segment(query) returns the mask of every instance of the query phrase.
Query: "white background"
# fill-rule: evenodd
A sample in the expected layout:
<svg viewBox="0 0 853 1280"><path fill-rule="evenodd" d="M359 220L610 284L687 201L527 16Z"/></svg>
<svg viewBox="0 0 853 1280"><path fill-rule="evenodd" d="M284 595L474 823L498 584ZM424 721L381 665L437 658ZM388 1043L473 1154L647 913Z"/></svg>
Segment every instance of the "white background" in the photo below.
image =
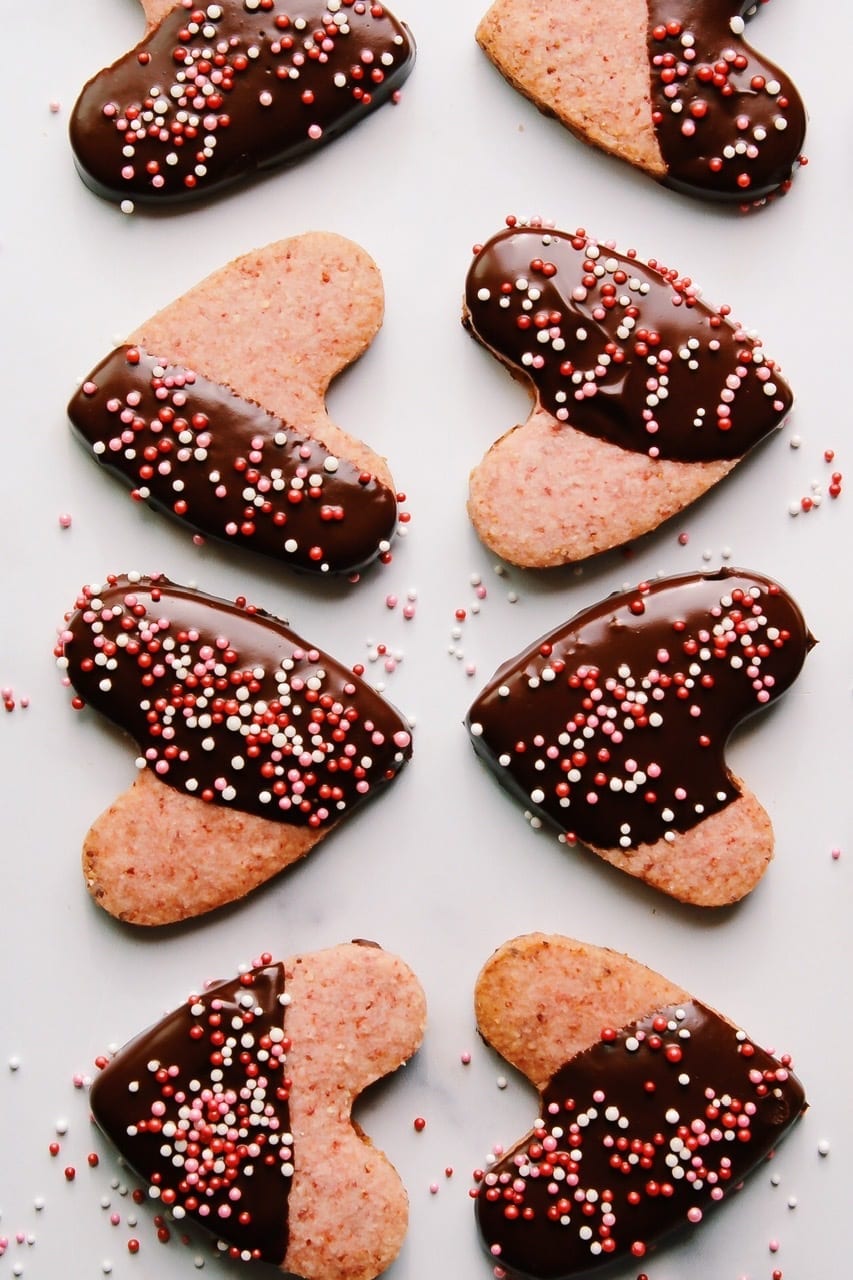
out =
<svg viewBox="0 0 853 1280"><path fill-rule="evenodd" d="M280 956L366 936L403 955L423 980L431 1013L425 1046L415 1062L361 1105L359 1119L398 1166L411 1194L411 1229L392 1280L491 1275L477 1244L467 1187L493 1144L521 1137L537 1109L531 1089L487 1051L473 1029L472 986L481 964L504 939L539 927L628 951L739 1021L758 1040L793 1055L812 1107L771 1164L691 1239L668 1247L645 1266L651 1280L769 1280L776 1266L788 1280L844 1280L850 1273L849 993L851 969L850 492L794 519L787 508L837 469L853 477L850 425L852 106L841 75L853 36L849 0L785 0L760 13L751 37L795 76L810 110L809 162L789 197L748 217L688 201L579 143L510 90L474 44L480 0L398 0L419 42L419 60L398 107L385 109L301 166L186 214L122 216L77 179L65 136L69 111L83 80L137 39L140 19L130 0L4 2L3 200L0 217L3 318L3 464L0 470L0 683L31 702L0 718L3 783L0 900L0 1233L12 1237L0 1274L85 1280L112 1259L114 1277L187 1277L198 1254L210 1276L235 1274L202 1243L159 1245L150 1215L109 1186L119 1166L89 1126L86 1098L71 1082L107 1045L127 1039L208 977L224 977L265 948ZM187 926L150 933L119 927L88 900L78 863L87 825L132 780L134 749L92 713L73 714L50 654L55 634L80 585L135 566L232 598L242 592L348 663L367 661L370 641L403 653L396 673L368 672L416 722L415 759L393 787L299 865L237 907ZM461 330L459 305L471 246L498 231L506 214L539 214L676 266L763 335L798 395L791 421L699 505L633 547L577 570L499 575L465 519L467 474L494 438L526 415L526 393ZM503 659L612 589L650 576L715 566L724 557L777 577L795 594L818 641L794 690L733 740L730 761L772 813L778 856L759 888L738 909L705 915L679 906L530 827L473 756L461 723L473 694ZM75 384L130 329L228 259L277 238L318 227L355 238L378 260L387 290L386 325L366 357L331 390L332 415L388 457L413 519L388 568L369 572L357 587L297 579L268 563L193 542L185 531L134 505L70 437L64 407ZM454 611L475 599L470 576L480 574L489 594L453 641ZM417 590L417 617L407 622L383 601ZM59 1118L69 1121L58 1159L47 1154ZM137 1258L125 1249L130 1234L142 1241Z"/></svg>

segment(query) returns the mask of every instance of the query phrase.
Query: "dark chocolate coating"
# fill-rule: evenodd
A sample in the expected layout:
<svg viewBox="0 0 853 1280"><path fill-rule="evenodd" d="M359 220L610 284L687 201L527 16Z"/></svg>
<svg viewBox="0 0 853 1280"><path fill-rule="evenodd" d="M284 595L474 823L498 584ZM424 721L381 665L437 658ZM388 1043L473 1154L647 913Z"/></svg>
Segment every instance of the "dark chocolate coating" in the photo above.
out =
<svg viewBox="0 0 853 1280"><path fill-rule="evenodd" d="M542 1093L540 1125L505 1155L481 1184L475 1205L485 1247L500 1246L493 1260L510 1276L538 1280L568 1280L632 1258L637 1267L665 1234L697 1221L771 1151L806 1108L803 1087L787 1067L756 1046L726 1020L697 1001L665 1009L617 1031L603 1031L602 1039L558 1070Z"/></svg>
<svg viewBox="0 0 853 1280"><path fill-rule="evenodd" d="M782 70L755 52L731 26L740 27L743 16L762 7L753 0L649 0L649 48L653 121L667 171L666 184L689 194L746 202L759 201L788 184L801 154L806 128L806 110L792 81Z"/></svg>
<svg viewBox="0 0 853 1280"><path fill-rule="evenodd" d="M181 2L133 49L90 80L80 94L70 120L70 140L80 175L97 193L111 199L162 203L203 197L263 169L288 164L347 130L395 94L412 69L416 50L409 31L382 6L359 0L334 0L330 5L301 0L294 4L248 5L240 0L228 0L197 7Z"/></svg>
<svg viewBox="0 0 853 1280"><path fill-rule="evenodd" d="M246 976L212 987L186 1003L121 1049L93 1081L89 1099L95 1121L145 1183L158 1204L191 1218L246 1259L257 1258L277 1265L283 1263L288 1243L287 1202L293 1178L293 1138L290 1132L286 1054L283 1048L285 974L281 963L251 970Z"/></svg>
<svg viewBox="0 0 853 1280"><path fill-rule="evenodd" d="M749 714L779 697L794 682L813 640L795 603L779 585L756 573L724 568L718 572L663 579L608 598L581 613L501 667L472 705L466 721L476 750L506 787L534 814L574 838L601 849L632 849L689 829L738 798L739 792L724 762L725 743L735 726Z"/></svg>
<svg viewBox="0 0 853 1280"><path fill-rule="evenodd" d="M528 226L511 228L493 237L477 252L468 273L465 295L465 323L474 336L517 375L530 382L538 403L559 421L627 450L676 461L693 462L738 459L782 422L792 404L792 394L772 361L765 359L759 342L696 297L689 281L654 261L647 264L592 241L585 235Z"/></svg>
<svg viewBox="0 0 853 1280"><path fill-rule="evenodd" d="M294 430L266 410L190 370L160 361L137 347L118 347L89 375L67 408L73 425L99 462L130 485L134 494L199 531L273 557L301 571L347 574L361 569L386 550L397 524L396 494L374 476L362 473L353 463L333 456L319 441Z"/></svg>
<svg viewBox="0 0 853 1280"><path fill-rule="evenodd" d="M86 587L68 621L61 647L69 678L83 700L107 716L137 741L142 762L164 783L203 800L292 825L324 828L333 825L395 776L411 755L411 735L405 720L382 697L335 660L306 643L271 615L169 583L168 579L116 577L96 592Z"/></svg>

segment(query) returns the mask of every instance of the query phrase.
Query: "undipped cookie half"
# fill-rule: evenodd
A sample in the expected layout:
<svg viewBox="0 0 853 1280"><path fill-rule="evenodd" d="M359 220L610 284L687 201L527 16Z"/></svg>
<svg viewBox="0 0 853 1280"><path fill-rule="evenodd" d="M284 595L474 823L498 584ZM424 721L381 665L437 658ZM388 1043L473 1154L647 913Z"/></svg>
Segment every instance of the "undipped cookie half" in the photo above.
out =
<svg viewBox="0 0 853 1280"><path fill-rule="evenodd" d="M84 841L83 860L87 887L97 902L113 915L133 924L162 925L193 917L240 898L301 857L362 804L392 781L411 755L410 725L377 692L332 658L293 634L283 622L240 601L234 605L164 579L132 574L83 589L59 639L58 660L78 694L75 705L89 704L112 720L138 743L139 777L92 826Z"/></svg>

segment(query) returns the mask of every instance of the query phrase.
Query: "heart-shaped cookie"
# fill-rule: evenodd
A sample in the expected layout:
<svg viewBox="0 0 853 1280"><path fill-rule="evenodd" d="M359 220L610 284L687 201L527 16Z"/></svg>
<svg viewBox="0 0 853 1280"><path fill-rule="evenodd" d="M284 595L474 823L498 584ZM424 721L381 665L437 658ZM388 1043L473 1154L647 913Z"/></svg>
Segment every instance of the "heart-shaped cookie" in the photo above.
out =
<svg viewBox="0 0 853 1280"><path fill-rule="evenodd" d="M410 1058L422 1042L426 1014L423 990L405 962L371 944L357 942L275 963L267 954L233 980L208 987L119 1051L95 1078L89 1095L94 1118L128 1163L147 1183L150 1200L180 1220L192 1220L217 1236L221 1252L235 1259L264 1261L304 1280L370 1280L385 1270L399 1251L408 1223L407 1195L392 1164L351 1121L351 1106L363 1090Z"/></svg>
<svg viewBox="0 0 853 1280"><path fill-rule="evenodd" d="M714 309L701 300L695 282L656 260L645 261L592 240L583 230L571 234L509 218L510 227L477 248L466 281L463 322L474 337L530 387L535 402L527 421L499 438L471 474L468 511L479 536L493 552L522 567L547 567L570 563L624 543L658 526L719 482L756 443L782 423L793 401L790 390L757 338L731 319L727 305Z"/></svg>
<svg viewBox="0 0 853 1280"><path fill-rule="evenodd" d="M85 882L96 901L116 917L133 924L160 925L192 917L238 899L302 856L360 805L391 782L412 754L409 724L381 696L341 664L292 633L284 623L240 600L235 605L158 578L133 575L110 577L105 584L84 588L60 636L57 661L78 693L74 706L92 705L137 741L139 777L92 826L83 844Z"/></svg>
<svg viewBox="0 0 853 1280"><path fill-rule="evenodd" d="M95 368L72 398L68 410L72 425L97 462L131 488L131 495L204 534L271 556L295 570L326 575L357 572L378 557L387 557L397 525L397 496L386 460L329 420L325 399L331 380L366 351L381 326L385 304L381 276L371 257L355 243L332 233L312 232L279 241L229 262L147 321Z"/></svg>
<svg viewBox="0 0 853 1280"><path fill-rule="evenodd" d="M580 138L641 168L665 185L692 195L755 204L787 188L801 158L807 114L791 78L751 48L743 38L745 21L762 7L753 0L622 0L604 7L593 0L496 0L477 28L477 42L510 83L547 114L554 115Z"/></svg>
<svg viewBox="0 0 853 1280"><path fill-rule="evenodd" d="M294 6L273 0L229 0L198 4L193 0L142 0L148 32L139 44L85 85L71 115L70 138L77 167L84 181L100 195L113 200L159 204L183 202L207 196L267 169L290 164L346 131L395 94L412 69L415 51L410 32L381 4L363 0L298 0Z"/></svg>
<svg viewBox="0 0 853 1280"><path fill-rule="evenodd" d="M767 1156L806 1109L803 1089L787 1064L761 1049L731 1022L661 976L623 955L557 935L532 934L504 944L483 967L476 985L476 1018L482 1037L535 1084L541 1095L537 1121L529 1134L510 1148L485 1176L478 1189L476 1211L482 1239L500 1275L512 1280L561 1280L599 1272L613 1262L640 1263L670 1232L695 1226Z"/></svg>
<svg viewBox="0 0 853 1280"><path fill-rule="evenodd" d="M756 885L773 855L771 820L753 794L727 769L725 743L740 720L781 696L795 680L813 640L795 603L776 582L739 568L715 572L662 579L610 597L585 610L502 666L473 703L466 720L475 750L535 819L558 829L570 844L577 839L611 864L684 902L716 907L739 900Z"/></svg>

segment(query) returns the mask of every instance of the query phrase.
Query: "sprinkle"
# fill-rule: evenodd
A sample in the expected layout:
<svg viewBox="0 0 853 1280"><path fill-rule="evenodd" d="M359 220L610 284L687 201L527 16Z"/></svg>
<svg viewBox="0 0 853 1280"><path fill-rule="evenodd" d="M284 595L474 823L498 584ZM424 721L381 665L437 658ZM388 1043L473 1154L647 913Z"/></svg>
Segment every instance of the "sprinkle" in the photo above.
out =
<svg viewBox="0 0 853 1280"><path fill-rule="evenodd" d="M507 1088L508 1082L507 1078L503 1075L499 1075L497 1078L496 1083L499 1090L504 1090Z"/></svg>
<svg viewBox="0 0 853 1280"><path fill-rule="evenodd" d="M426 1126L426 1121L423 1117L419 1116L414 1119L413 1126L416 1132L422 1132Z"/></svg>
<svg viewBox="0 0 853 1280"><path fill-rule="evenodd" d="M830 1153L830 1145L829 1140L823 1139L819 1141L817 1149L820 1157L825 1158Z"/></svg>
<svg viewBox="0 0 853 1280"><path fill-rule="evenodd" d="M469 1065L471 1061L471 1055L470 1051L466 1050L461 1053L460 1058L462 1065Z"/></svg>
<svg viewBox="0 0 853 1280"><path fill-rule="evenodd" d="M70 513L64 512L59 515L58 519L60 527L64 529L70 528L72 524L72 517Z"/></svg>

